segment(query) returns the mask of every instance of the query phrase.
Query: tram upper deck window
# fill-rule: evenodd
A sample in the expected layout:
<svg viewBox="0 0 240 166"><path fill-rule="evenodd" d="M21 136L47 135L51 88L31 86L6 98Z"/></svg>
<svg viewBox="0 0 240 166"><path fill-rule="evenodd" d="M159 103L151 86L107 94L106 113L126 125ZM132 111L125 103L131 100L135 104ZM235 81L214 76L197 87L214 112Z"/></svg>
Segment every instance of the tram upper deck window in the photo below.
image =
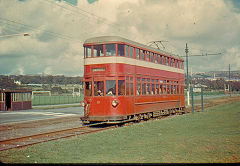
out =
<svg viewBox="0 0 240 166"><path fill-rule="evenodd" d="M152 52L150 52L150 56L151 62L154 62L154 56Z"/></svg>
<svg viewBox="0 0 240 166"><path fill-rule="evenodd" d="M85 46L85 58L87 58L91 57L91 46Z"/></svg>
<svg viewBox="0 0 240 166"><path fill-rule="evenodd" d="M140 54L141 60L145 60L145 51L144 50L140 50Z"/></svg>
<svg viewBox="0 0 240 166"><path fill-rule="evenodd" d="M124 56L124 45L122 44L118 44L118 56Z"/></svg>
<svg viewBox="0 0 240 166"><path fill-rule="evenodd" d="M115 56L116 54L116 49L115 44L106 44L105 47L105 56Z"/></svg>
<svg viewBox="0 0 240 166"><path fill-rule="evenodd" d="M129 46L130 51L130 55L129 55L132 59L133 57L133 47L131 47Z"/></svg>
<svg viewBox="0 0 240 166"><path fill-rule="evenodd" d="M166 57L166 65L169 65L169 59L170 58Z"/></svg>
<svg viewBox="0 0 240 166"><path fill-rule="evenodd" d="M136 59L140 59L139 50L140 49L136 48Z"/></svg>
<svg viewBox="0 0 240 166"><path fill-rule="evenodd" d="M129 46L127 45L125 45L125 57L128 57L129 55Z"/></svg>
<svg viewBox="0 0 240 166"><path fill-rule="evenodd" d="M155 54L155 63L159 63L158 62L159 55L157 54Z"/></svg>
<svg viewBox="0 0 240 166"><path fill-rule="evenodd" d="M93 48L93 57L97 57L104 56L103 49L103 45L94 45Z"/></svg>
<svg viewBox="0 0 240 166"><path fill-rule="evenodd" d="M92 90L91 82L85 82L85 96L92 96L92 92L91 94L92 91L91 88Z"/></svg>
<svg viewBox="0 0 240 166"><path fill-rule="evenodd" d="M150 58L149 53L150 55L149 51L146 51L146 61L149 61L149 56Z"/></svg>
<svg viewBox="0 0 240 166"><path fill-rule="evenodd" d="M104 95L109 96L115 96L116 94L116 80L106 80L105 84L106 82L106 89L105 87L106 94Z"/></svg>
<svg viewBox="0 0 240 166"><path fill-rule="evenodd" d="M162 56L164 66L166 63L165 64L166 59L165 56Z"/></svg>
<svg viewBox="0 0 240 166"><path fill-rule="evenodd" d="M94 96L103 96L104 88L104 82L102 81L94 81Z"/></svg>

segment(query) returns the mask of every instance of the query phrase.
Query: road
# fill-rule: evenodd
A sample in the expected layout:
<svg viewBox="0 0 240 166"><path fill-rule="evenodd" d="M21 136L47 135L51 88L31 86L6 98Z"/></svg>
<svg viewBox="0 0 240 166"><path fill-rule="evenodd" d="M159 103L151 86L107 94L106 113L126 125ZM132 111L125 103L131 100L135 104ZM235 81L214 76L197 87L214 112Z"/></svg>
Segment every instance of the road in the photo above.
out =
<svg viewBox="0 0 240 166"><path fill-rule="evenodd" d="M83 116L83 107L73 107L63 108L47 109L43 107L45 109L35 109L27 110L9 111L0 111L0 125L5 124L15 123L31 121L37 120L48 119L64 117L77 116Z"/></svg>

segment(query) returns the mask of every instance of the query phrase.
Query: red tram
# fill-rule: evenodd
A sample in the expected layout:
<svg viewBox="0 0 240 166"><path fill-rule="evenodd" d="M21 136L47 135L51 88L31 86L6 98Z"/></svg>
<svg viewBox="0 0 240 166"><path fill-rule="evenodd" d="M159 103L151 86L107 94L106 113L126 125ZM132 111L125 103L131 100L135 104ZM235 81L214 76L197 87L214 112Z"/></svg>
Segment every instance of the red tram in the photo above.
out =
<svg viewBox="0 0 240 166"><path fill-rule="evenodd" d="M184 88L184 60L180 57L155 48L151 47L117 36L103 36L87 39L84 44L84 93L85 97L83 102L84 108L84 115L81 119L83 123L100 122L112 123L135 120L146 119L156 116L180 112L184 112L185 105Z"/></svg>

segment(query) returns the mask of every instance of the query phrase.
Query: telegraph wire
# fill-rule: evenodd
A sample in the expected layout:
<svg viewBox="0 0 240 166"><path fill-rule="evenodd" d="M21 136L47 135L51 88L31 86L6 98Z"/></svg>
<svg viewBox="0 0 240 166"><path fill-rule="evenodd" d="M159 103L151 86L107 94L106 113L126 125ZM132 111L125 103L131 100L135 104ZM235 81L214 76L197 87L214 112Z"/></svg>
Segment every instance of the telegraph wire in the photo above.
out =
<svg viewBox="0 0 240 166"><path fill-rule="evenodd" d="M78 14L82 14L88 17L90 16L94 16L92 17L101 21L105 21L103 23L110 25L117 26L121 26L120 24L114 23L113 23L107 19L96 15L96 14L89 12L78 7L68 3L66 3L67 5L72 7L76 9L77 9L76 13L77 12ZM69 11L74 12L74 11L67 8L61 5L60 5L57 3L53 1L48 0L44 0L44 2L48 2L52 4L54 4ZM82 13L79 13L79 11L78 10L84 12ZM65 3L64 0L63 3ZM84 13L87 13L85 14L84 14L83 13ZM109 23L106 23L107 22Z"/></svg>
<svg viewBox="0 0 240 166"><path fill-rule="evenodd" d="M75 6L68 3L62 2L66 4L67 4L67 5L72 7L78 10L75 11L70 9L65 7L65 6L59 4L55 2L48 0L43 0L43 2L48 2L48 3L56 5L66 10L77 13L78 14L80 14L86 16L90 18L90 17L96 19L98 20L96 21L102 21L101 23L108 25L114 26L118 29L114 29L114 30L118 30L118 34L120 30L121 31L120 29L122 29L121 25L116 23L111 23L111 21L110 21L105 18L98 16L95 14L84 10L80 8ZM79 10L83 12L84 13L80 13ZM125 34L119 33L121 34L125 36ZM99 24L98 22L97 24Z"/></svg>
<svg viewBox="0 0 240 166"><path fill-rule="evenodd" d="M77 39L70 36L65 35L50 31L46 30L42 30L45 32L56 37L57 37L67 40L73 40L78 41L82 43L84 42L82 41ZM30 25L25 24L15 21L0 17L0 21L3 20L7 22L9 22L23 26L28 28L29 29L35 30L40 28L38 27L37 27Z"/></svg>

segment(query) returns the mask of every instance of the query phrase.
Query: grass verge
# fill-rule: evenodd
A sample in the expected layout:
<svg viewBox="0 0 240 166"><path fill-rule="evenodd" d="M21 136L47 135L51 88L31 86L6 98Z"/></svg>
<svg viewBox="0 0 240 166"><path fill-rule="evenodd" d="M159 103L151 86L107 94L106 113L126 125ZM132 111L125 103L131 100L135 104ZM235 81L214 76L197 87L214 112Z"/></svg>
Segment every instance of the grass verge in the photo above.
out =
<svg viewBox="0 0 240 166"><path fill-rule="evenodd" d="M134 125L82 136L77 136L72 138L43 143L21 149L14 149L0 152L0 160L4 163L223 163L240 162L240 101L223 105L216 106L206 109L204 112L192 113L179 116L175 116L160 120L150 121Z"/></svg>

